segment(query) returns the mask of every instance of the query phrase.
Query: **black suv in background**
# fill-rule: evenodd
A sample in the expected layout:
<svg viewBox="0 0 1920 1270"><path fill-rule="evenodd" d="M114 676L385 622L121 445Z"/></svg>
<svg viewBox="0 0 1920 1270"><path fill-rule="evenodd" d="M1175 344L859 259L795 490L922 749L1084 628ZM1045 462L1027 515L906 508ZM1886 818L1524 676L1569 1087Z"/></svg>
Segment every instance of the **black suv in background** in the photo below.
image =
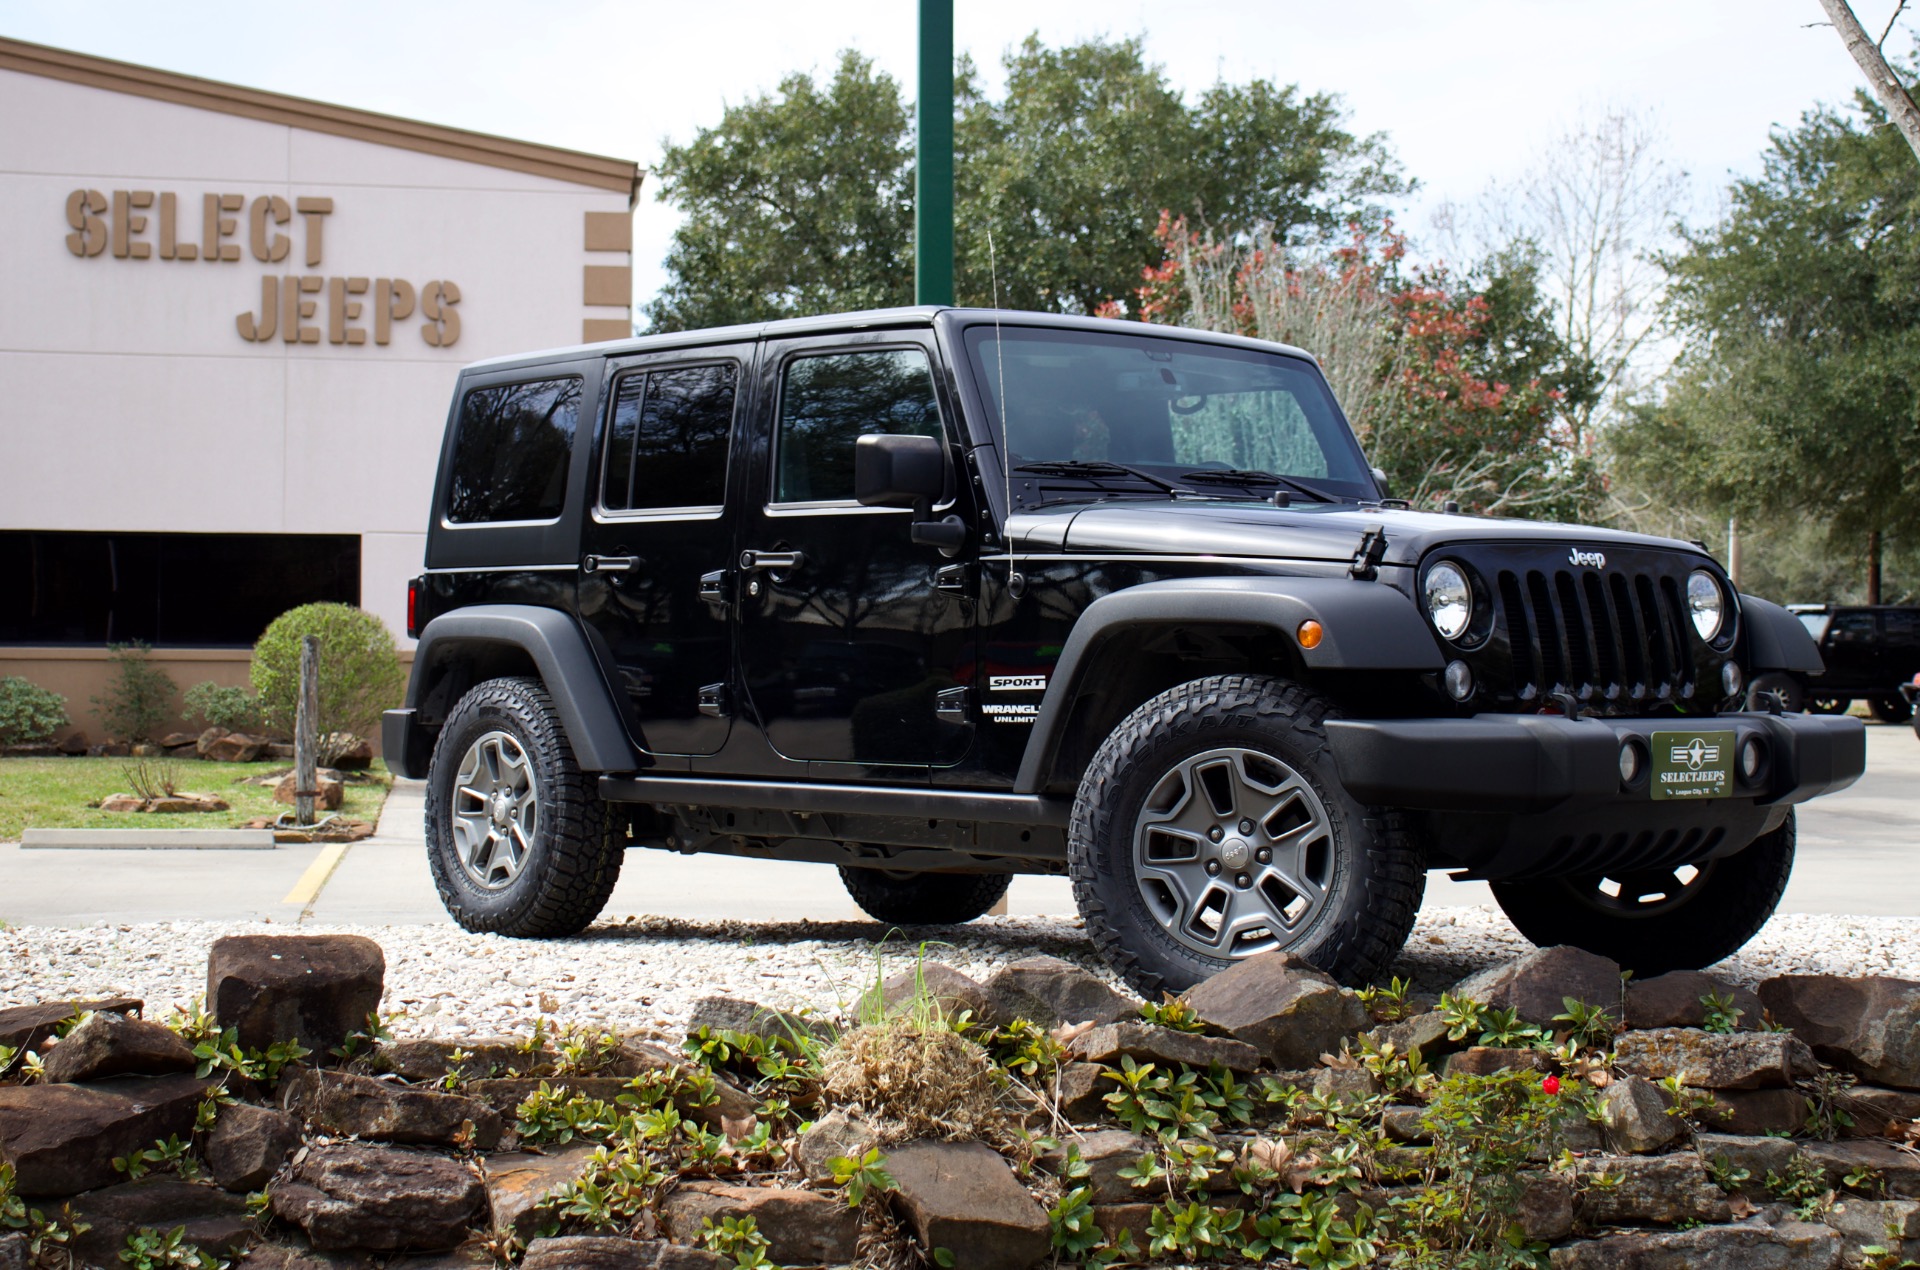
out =
<svg viewBox="0 0 1920 1270"><path fill-rule="evenodd" d="M1865 760L1860 722L1741 709L1756 674L1820 672L1813 640L1785 609L1736 593L1718 564L1692 544L1597 529L1417 511L1386 496L1310 355L1270 343L1132 323L993 311L912 308L651 337L480 363L461 373L448 420L422 576L411 585L409 626L419 641L405 708L387 714L384 752L397 772L428 779L428 852L447 909L468 929L544 937L580 931L605 904L629 846L834 864L862 909L896 925L965 921L988 911L1016 873L1069 873L1090 934L1117 970L1150 999L1260 951L1288 948L1351 984L1378 976L1404 944L1431 868L1486 879L1518 928L1537 943L1578 943L1645 972L1709 964L1741 946L1773 912L1794 861L1795 804L1855 781Z"/></svg>
<svg viewBox="0 0 1920 1270"><path fill-rule="evenodd" d="M1827 714L1845 713L1855 700L1863 700L1875 718L1886 723L1903 723L1913 718L1913 707L1902 691L1920 672L1920 607L1801 604L1788 606L1818 645L1824 668L1819 674L1777 676L1756 682L1756 691L1779 691L1783 708Z"/></svg>

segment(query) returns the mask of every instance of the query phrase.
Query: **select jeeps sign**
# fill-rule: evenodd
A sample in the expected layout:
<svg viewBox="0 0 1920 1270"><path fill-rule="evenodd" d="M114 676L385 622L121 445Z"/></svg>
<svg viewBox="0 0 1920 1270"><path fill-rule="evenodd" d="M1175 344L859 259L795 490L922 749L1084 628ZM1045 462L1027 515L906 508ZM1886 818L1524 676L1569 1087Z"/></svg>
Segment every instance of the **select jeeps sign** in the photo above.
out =
<svg viewBox="0 0 1920 1270"><path fill-rule="evenodd" d="M1651 735L1652 764L1651 797L1655 800L1727 797L1731 792L1735 736L1729 731L1657 731Z"/></svg>

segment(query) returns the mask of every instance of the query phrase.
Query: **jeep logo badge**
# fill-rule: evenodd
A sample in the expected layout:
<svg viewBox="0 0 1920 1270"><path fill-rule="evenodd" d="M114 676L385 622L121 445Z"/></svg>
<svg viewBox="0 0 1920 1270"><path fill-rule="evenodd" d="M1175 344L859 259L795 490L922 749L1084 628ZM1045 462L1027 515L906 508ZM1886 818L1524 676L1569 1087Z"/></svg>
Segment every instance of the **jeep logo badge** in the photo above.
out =
<svg viewBox="0 0 1920 1270"><path fill-rule="evenodd" d="M1570 551L1570 562L1574 567L1589 566L1596 568L1605 568L1605 555L1600 552L1583 552L1576 548Z"/></svg>

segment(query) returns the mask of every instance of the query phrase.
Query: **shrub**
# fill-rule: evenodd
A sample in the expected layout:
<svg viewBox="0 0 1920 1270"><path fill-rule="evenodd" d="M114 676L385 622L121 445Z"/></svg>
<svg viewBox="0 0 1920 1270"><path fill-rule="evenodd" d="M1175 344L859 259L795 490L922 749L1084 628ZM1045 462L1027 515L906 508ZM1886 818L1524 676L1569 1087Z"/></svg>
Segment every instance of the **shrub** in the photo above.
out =
<svg viewBox="0 0 1920 1270"><path fill-rule="evenodd" d="M133 742L148 741L169 717L177 686L167 673L149 660L150 647L141 641L109 645L110 659L115 668L106 696L91 698L110 736Z"/></svg>
<svg viewBox="0 0 1920 1270"><path fill-rule="evenodd" d="M64 697L17 676L0 676L0 745L33 744L51 740L55 732L68 722Z"/></svg>
<svg viewBox="0 0 1920 1270"><path fill-rule="evenodd" d="M291 735L297 720L301 647L304 635L314 634L319 640L319 668L317 736L346 731L367 739L376 735L383 710L400 705L405 689L405 675L390 632L378 617L350 605L317 602L287 611L270 625L255 645L251 673L260 711L268 725Z"/></svg>
<svg viewBox="0 0 1920 1270"><path fill-rule="evenodd" d="M212 727L233 731L244 731L259 725L261 721L259 703L255 696L244 687L221 685L210 680L190 687L184 694L184 716L188 721L199 720Z"/></svg>

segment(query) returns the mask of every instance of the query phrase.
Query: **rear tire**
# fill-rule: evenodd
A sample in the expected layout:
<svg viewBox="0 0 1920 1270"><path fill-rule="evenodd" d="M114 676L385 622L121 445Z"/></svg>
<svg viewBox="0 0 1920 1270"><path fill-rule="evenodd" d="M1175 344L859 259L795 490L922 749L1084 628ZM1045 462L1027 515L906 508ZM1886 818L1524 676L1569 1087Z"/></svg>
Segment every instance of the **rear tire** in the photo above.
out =
<svg viewBox="0 0 1920 1270"><path fill-rule="evenodd" d="M1872 717L1885 724L1903 724L1914 718L1914 708L1901 696L1896 694L1868 698L1868 706Z"/></svg>
<svg viewBox="0 0 1920 1270"><path fill-rule="evenodd" d="M1124 719L1097 751L1080 784L1070 821L1069 862L1077 905L1095 943L1111 966L1148 1000L1184 990L1250 955L1285 949L1349 986L1371 982L1392 963L1411 930L1426 883L1423 858L1396 815L1355 802L1340 783L1321 725L1333 712L1329 701L1296 684L1264 676L1219 675L1191 681L1155 696Z"/></svg>
<svg viewBox="0 0 1920 1270"><path fill-rule="evenodd" d="M1796 823L1791 809L1782 825L1732 856L1677 869L1647 870L1613 879L1597 876L1490 885L1496 900L1517 929L1539 947L1569 944L1612 959L1642 979L1675 970L1700 970L1738 951L1772 917L1786 886L1795 857ZM1698 870L1689 880L1679 876L1687 867Z"/></svg>
<svg viewBox="0 0 1920 1270"><path fill-rule="evenodd" d="M1846 713L1852 705L1852 699L1844 696L1812 695L1807 700L1807 711L1817 715L1841 715Z"/></svg>
<svg viewBox="0 0 1920 1270"><path fill-rule="evenodd" d="M847 891L861 909L878 921L902 927L966 923L988 912L1006 895L1012 874L899 873L878 869L841 866L839 872Z"/></svg>
<svg viewBox="0 0 1920 1270"><path fill-rule="evenodd" d="M441 728L428 774L426 832L429 861L436 887L449 914L466 930L529 938L561 937L580 932L601 912L617 880L625 850L613 818L598 795L594 778L580 770L546 688L537 678L502 678L482 682L460 699Z"/></svg>

